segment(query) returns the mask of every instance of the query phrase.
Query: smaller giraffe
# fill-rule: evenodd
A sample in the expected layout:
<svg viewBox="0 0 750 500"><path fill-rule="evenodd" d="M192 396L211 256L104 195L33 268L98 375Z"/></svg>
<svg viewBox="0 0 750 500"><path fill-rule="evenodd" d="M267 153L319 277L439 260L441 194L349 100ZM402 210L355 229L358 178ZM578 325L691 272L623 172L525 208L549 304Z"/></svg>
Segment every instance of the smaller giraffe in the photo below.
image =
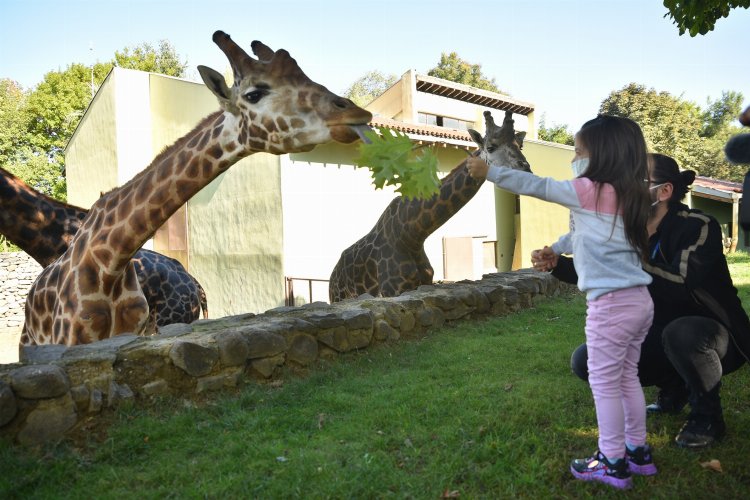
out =
<svg viewBox="0 0 750 500"><path fill-rule="evenodd" d="M0 167L0 233L32 257L43 267L47 267L65 252L88 213L84 209L58 201L34 190L20 179ZM202 307L204 317L207 317L207 304L205 292L199 282L176 260L150 250L140 249L132 259L140 283L150 307L154 328L176 323L190 323L198 319Z"/></svg>
<svg viewBox="0 0 750 500"><path fill-rule="evenodd" d="M434 271L424 250L424 241L474 197L484 181L478 181L469 176L464 161L441 180L440 193L426 200L397 197L393 199L370 232L343 252L331 275L329 283L329 298L331 303L359 296L366 293L378 297L393 297L424 284L432 284ZM525 132L514 132L511 112L506 112L502 127L496 126L490 112L485 111L486 134L484 138L474 130L468 131L479 147L477 152L483 159L529 172L530 166L521 152Z"/></svg>

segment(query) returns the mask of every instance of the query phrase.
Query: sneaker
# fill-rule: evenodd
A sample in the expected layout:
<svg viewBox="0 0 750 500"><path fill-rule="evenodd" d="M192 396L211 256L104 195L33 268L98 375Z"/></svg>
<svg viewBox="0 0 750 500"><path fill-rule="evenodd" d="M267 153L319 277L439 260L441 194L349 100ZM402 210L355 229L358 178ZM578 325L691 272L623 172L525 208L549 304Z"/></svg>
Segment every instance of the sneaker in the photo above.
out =
<svg viewBox="0 0 750 500"><path fill-rule="evenodd" d="M586 481L596 481L604 483L620 489L628 489L632 487L632 480L630 472L628 470L628 462L624 459L616 460L615 463L610 462L599 450L593 457L582 459L576 459L571 462L570 469L573 475L578 479Z"/></svg>
<svg viewBox="0 0 750 500"><path fill-rule="evenodd" d="M726 428L723 417L714 417L702 415L691 415L687 422L682 427L675 439L676 444L681 447L694 448L700 448L709 446L723 437L725 433Z"/></svg>
<svg viewBox="0 0 750 500"><path fill-rule="evenodd" d="M658 413L671 414L673 415L680 414L688 402L688 394L686 389L670 390L663 389L659 391L656 402L648 405L646 407L647 412L655 414Z"/></svg>
<svg viewBox="0 0 750 500"><path fill-rule="evenodd" d="M649 445L639 446L635 451L630 451L626 446L626 457L628 464L628 469L632 474L649 476L657 474L657 469L653 461L652 450Z"/></svg>

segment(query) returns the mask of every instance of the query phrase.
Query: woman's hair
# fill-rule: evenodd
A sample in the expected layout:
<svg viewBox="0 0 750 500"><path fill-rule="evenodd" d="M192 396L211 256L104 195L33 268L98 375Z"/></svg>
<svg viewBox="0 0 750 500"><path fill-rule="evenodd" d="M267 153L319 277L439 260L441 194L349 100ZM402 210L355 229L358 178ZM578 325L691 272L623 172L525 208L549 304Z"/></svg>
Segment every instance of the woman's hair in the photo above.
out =
<svg viewBox="0 0 750 500"><path fill-rule="evenodd" d="M678 203L685 197L696 177L696 173L690 170L680 171L678 164L672 157L657 153L650 153L651 169L650 178L652 185L667 183L672 184L673 188L672 195L668 202L669 204Z"/></svg>
<svg viewBox="0 0 750 500"><path fill-rule="evenodd" d="M647 218L649 213L650 199L648 188L648 158L646 142L640 128L636 122L628 118L606 115L600 115L585 123L577 134L578 140L582 142L589 154L589 165L582 175L598 183L607 183L613 186L617 197L617 211L621 214L624 224L625 235L628 241L641 255L645 260L648 250ZM598 197L601 186L597 190Z"/></svg>

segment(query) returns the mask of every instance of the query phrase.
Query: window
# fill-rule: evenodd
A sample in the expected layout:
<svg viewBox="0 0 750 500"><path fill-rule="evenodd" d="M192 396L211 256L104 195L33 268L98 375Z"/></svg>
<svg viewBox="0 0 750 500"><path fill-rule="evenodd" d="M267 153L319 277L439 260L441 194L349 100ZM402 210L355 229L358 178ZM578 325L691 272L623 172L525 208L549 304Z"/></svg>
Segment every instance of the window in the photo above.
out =
<svg viewBox="0 0 750 500"><path fill-rule="evenodd" d="M461 130L466 130L472 126L473 122L426 113L418 113L418 121L423 124Z"/></svg>

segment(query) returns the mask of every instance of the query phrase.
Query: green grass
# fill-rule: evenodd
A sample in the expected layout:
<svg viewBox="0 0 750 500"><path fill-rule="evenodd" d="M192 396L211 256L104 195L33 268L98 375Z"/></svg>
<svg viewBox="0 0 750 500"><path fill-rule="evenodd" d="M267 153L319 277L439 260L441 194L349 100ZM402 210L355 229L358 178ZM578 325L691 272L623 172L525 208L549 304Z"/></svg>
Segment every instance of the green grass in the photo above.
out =
<svg viewBox="0 0 750 500"><path fill-rule="evenodd" d="M569 355L583 340L584 300L576 295L541 302L535 309L504 317L447 326L416 341L407 341L353 354L336 363L322 364L307 377L286 376L279 387L249 384L237 393L226 393L197 406L172 398L147 406L119 409L105 439L84 445L65 442L39 450L22 449L0 442L0 498L401 498L439 499L446 492L458 492L461 498L589 498L604 494L633 498L743 498L750 489L750 372L746 367L726 377L722 391L729 433L723 442L709 450L680 450L671 443L685 416L648 417L649 440L655 448L660 475L648 478L636 477L634 491L622 493L603 485L575 482L567 470L570 459L585 456L596 448L597 430L593 403L588 387L569 372ZM750 299L750 255L740 254L729 257L736 282L746 305ZM708 470L699 465L712 459L720 460L724 473ZM655 394L652 388L646 388L649 401Z"/></svg>

